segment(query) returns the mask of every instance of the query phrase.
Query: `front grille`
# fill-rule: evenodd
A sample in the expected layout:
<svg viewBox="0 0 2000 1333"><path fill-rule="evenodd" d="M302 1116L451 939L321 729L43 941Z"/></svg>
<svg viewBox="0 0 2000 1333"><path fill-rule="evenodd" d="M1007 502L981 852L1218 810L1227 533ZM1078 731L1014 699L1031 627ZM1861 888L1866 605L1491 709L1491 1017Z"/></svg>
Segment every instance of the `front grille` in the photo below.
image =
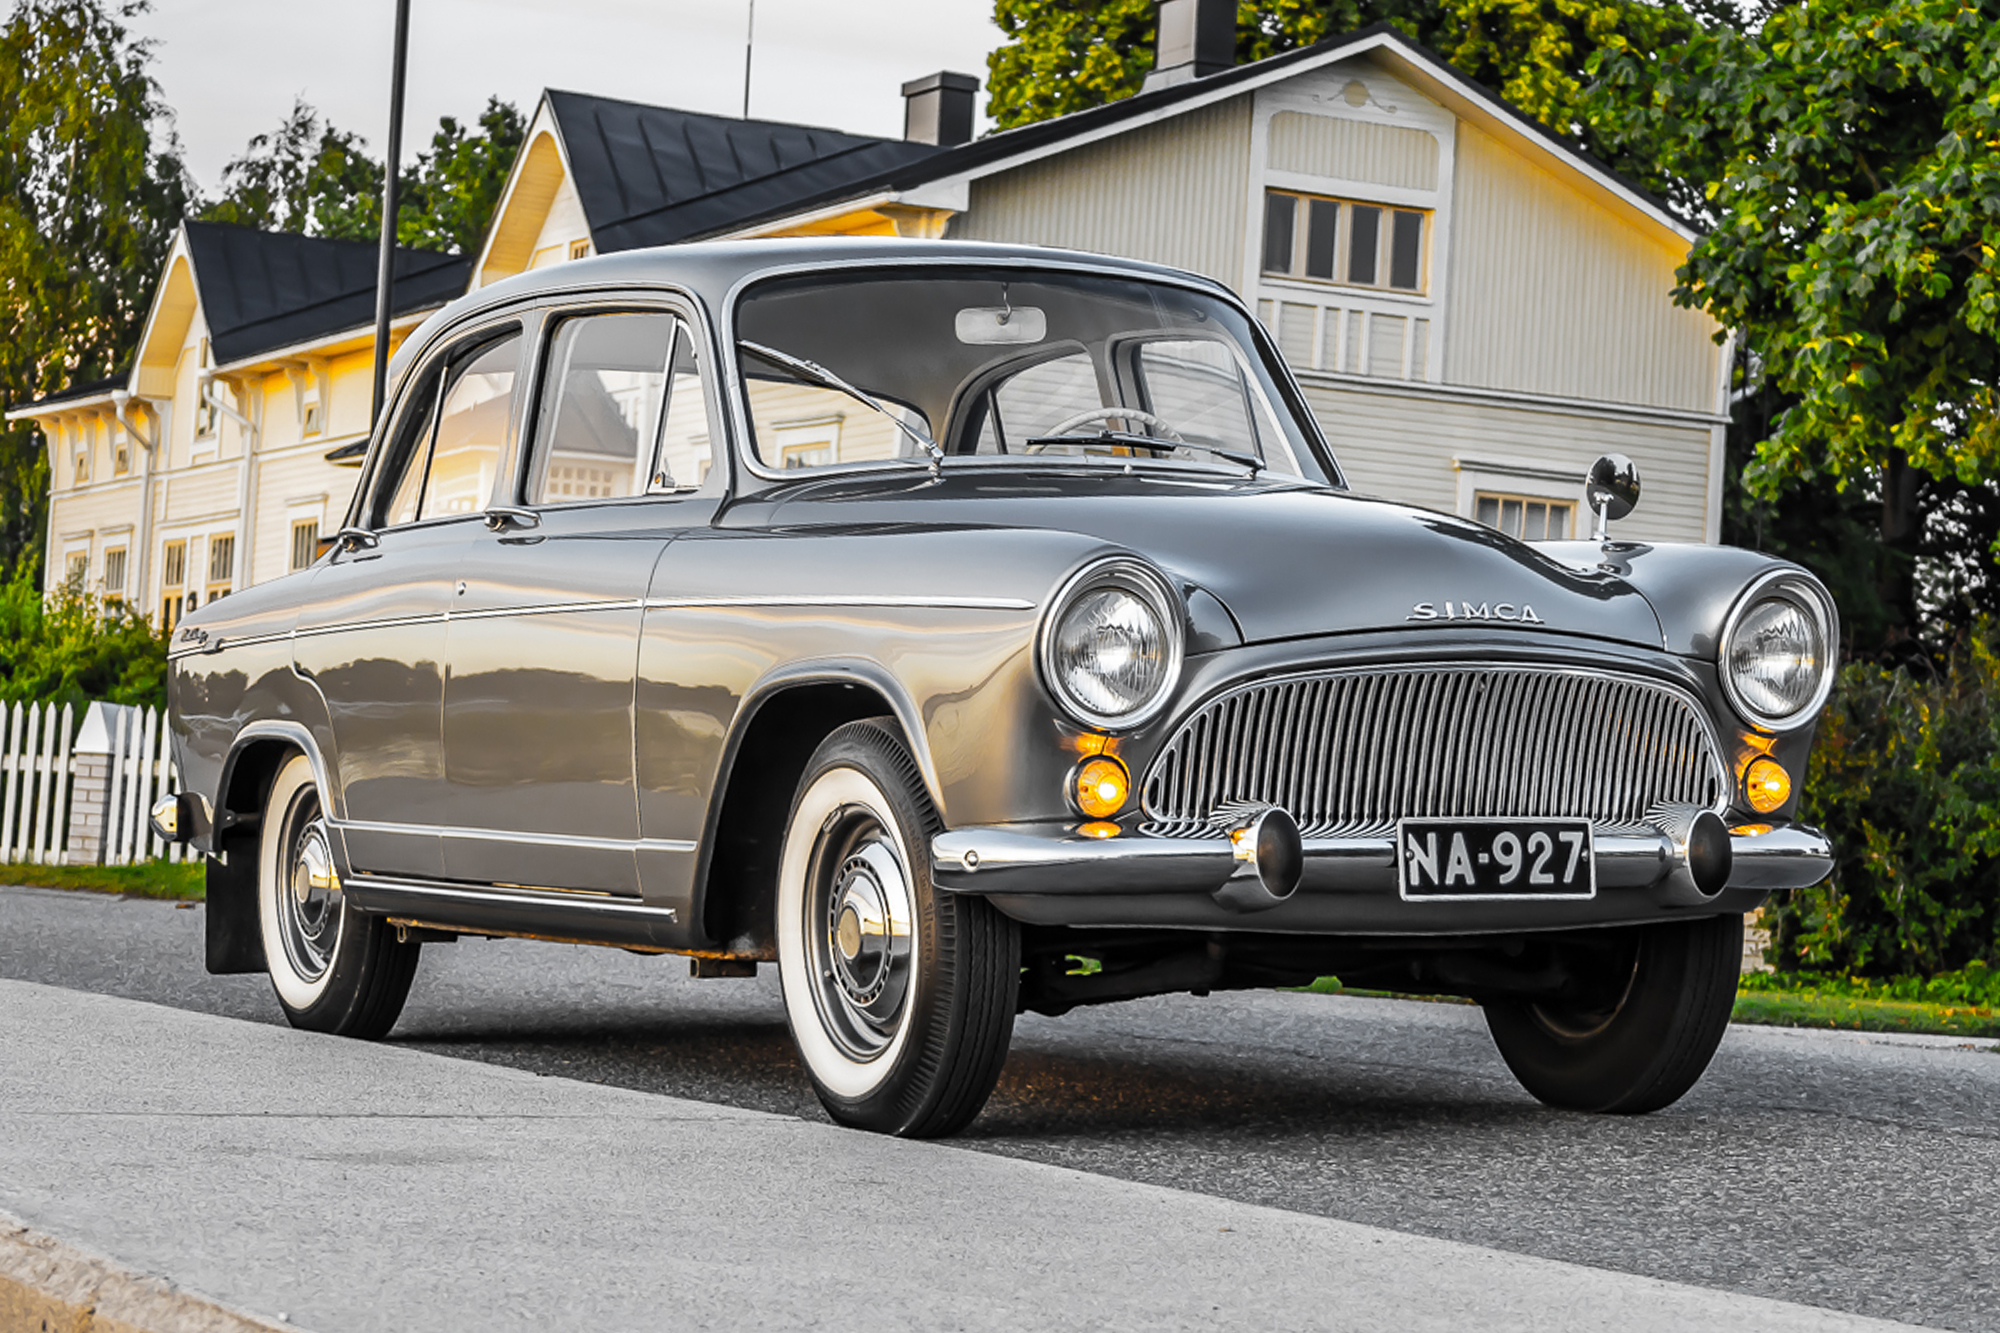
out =
<svg viewBox="0 0 2000 1333"><path fill-rule="evenodd" d="M1212 831L1241 806L1276 805L1292 814L1308 837L1385 834L1400 817L1585 817L1608 827L1639 824L1658 803L1718 808L1724 793L1722 766L1698 705L1682 692L1650 682L1564 668L1446 667L1344 669L1241 686L1206 704L1177 731L1149 770L1142 794L1150 831L1182 837Z"/></svg>

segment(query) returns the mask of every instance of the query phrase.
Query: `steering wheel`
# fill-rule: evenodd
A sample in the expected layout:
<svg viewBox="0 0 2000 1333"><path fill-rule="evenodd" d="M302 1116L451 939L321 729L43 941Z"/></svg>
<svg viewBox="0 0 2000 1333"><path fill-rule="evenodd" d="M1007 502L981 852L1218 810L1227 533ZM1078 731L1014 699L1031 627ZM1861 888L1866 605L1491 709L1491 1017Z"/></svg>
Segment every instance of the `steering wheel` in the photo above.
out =
<svg viewBox="0 0 2000 1333"><path fill-rule="evenodd" d="M1142 424L1158 434L1160 438L1172 442L1182 442L1182 436L1170 425L1157 415L1137 408L1115 406L1092 409L1069 417L1050 429L1047 434L1054 436L1066 435L1079 426L1095 421L1107 421L1113 417Z"/></svg>

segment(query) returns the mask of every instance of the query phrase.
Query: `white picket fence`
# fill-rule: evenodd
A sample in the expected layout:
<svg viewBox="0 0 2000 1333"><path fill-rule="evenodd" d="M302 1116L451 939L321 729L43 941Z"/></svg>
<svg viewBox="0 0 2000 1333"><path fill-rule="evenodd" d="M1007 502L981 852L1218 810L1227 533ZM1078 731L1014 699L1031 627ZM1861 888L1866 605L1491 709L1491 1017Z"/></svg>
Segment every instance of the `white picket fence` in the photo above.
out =
<svg viewBox="0 0 2000 1333"><path fill-rule="evenodd" d="M148 813L156 800L179 789L170 754L168 729L160 710L94 702L79 720L69 706L13 704L0 713L0 862L51 864L97 863L122 865L148 859L186 860L184 847L165 843L151 830Z"/></svg>

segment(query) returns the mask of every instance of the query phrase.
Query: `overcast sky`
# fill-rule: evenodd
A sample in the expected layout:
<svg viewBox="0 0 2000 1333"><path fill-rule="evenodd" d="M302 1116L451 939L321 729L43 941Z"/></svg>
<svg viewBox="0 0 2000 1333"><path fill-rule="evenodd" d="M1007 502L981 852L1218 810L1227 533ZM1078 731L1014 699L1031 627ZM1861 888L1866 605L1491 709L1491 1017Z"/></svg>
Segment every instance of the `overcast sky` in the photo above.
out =
<svg viewBox="0 0 2000 1333"><path fill-rule="evenodd" d="M405 155L425 146L440 114L472 119L492 93L512 101L529 115L542 88L556 87L712 113L741 114L747 0L413 0ZM394 0L156 0L135 31L156 41L155 73L176 116L189 167L204 190L213 192L223 166L255 134L275 127L300 95L380 153L386 136L387 93ZM943 68L985 77L985 55L1002 40L990 20L992 0L755 0L756 36L751 115L892 137L902 133L901 82Z"/></svg>

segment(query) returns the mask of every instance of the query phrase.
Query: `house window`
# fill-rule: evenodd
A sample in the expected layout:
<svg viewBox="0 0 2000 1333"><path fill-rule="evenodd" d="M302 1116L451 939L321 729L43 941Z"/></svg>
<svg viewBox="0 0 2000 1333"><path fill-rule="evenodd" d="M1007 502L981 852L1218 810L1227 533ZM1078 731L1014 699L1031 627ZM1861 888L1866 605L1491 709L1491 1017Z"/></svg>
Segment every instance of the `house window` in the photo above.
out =
<svg viewBox="0 0 2000 1333"><path fill-rule="evenodd" d="M71 591L82 591L88 577L89 553L86 551L70 553L67 557L65 583Z"/></svg>
<svg viewBox="0 0 2000 1333"><path fill-rule="evenodd" d="M208 539L208 586L206 592L206 600L212 602L220 597L228 595L233 571L234 549L234 534L215 534Z"/></svg>
<svg viewBox="0 0 2000 1333"><path fill-rule="evenodd" d="M113 445L113 467L115 476L124 476L130 472L130 439L121 431L115 435Z"/></svg>
<svg viewBox="0 0 2000 1333"><path fill-rule="evenodd" d="M1270 274L1397 291L1420 292L1425 288L1425 240L1428 212L1275 190L1267 192L1262 268Z"/></svg>
<svg viewBox="0 0 2000 1333"><path fill-rule="evenodd" d="M73 455L73 483L79 485L87 483L90 479L91 446L87 435L77 441Z"/></svg>
<svg viewBox="0 0 2000 1333"><path fill-rule="evenodd" d="M290 559L289 570L296 571L308 568L318 556L319 524L317 518L293 522L291 526Z"/></svg>
<svg viewBox="0 0 2000 1333"><path fill-rule="evenodd" d="M590 253L590 241L585 238L571 242L568 251L569 259L576 260L588 257Z"/></svg>
<svg viewBox="0 0 2000 1333"><path fill-rule="evenodd" d="M163 633L171 633L184 612L187 553L187 544L184 539L166 542L162 551L161 571L162 594L161 605L161 621Z"/></svg>
<svg viewBox="0 0 2000 1333"><path fill-rule="evenodd" d="M103 592L107 598L122 598L126 578L127 548L120 547L107 550L104 557L103 576Z"/></svg>
<svg viewBox="0 0 2000 1333"><path fill-rule="evenodd" d="M306 402L301 434L306 438L321 434L323 429L323 415L321 405L318 400Z"/></svg>
<svg viewBox="0 0 2000 1333"><path fill-rule="evenodd" d="M1570 537L1574 512L1573 503L1533 497L1481 491L1475 494L1474 513L1479 522L1526 541L1565 540Z"/></svg>

